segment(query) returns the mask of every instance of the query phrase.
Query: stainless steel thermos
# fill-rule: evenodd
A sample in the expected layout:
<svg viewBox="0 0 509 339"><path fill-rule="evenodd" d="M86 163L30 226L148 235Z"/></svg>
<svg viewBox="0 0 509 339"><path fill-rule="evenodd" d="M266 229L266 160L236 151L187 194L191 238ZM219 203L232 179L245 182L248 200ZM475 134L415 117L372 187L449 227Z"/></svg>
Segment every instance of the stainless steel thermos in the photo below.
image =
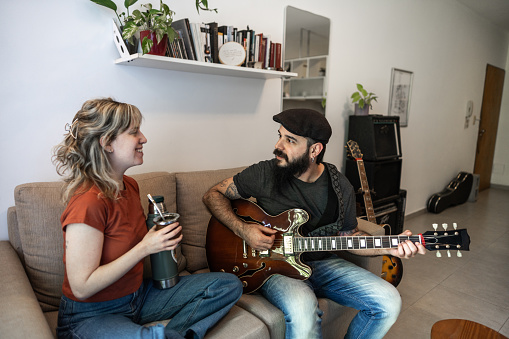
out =
<svg viewBox="0 0 509 339"><path fill-rule="evenodd" d="M150 257L152 272L152 278L155 286L160 289L172 288L179 281L177 260L173 251L162 251L162 252L151 254ZM167 212L163 196L153 196L154 201L161 212L163 213L164 219L157 213L154 205L149 199L149 209L146 222L147 228L149 229L155 226L158 229L165 227L177 221L180 214Z"/></svg>

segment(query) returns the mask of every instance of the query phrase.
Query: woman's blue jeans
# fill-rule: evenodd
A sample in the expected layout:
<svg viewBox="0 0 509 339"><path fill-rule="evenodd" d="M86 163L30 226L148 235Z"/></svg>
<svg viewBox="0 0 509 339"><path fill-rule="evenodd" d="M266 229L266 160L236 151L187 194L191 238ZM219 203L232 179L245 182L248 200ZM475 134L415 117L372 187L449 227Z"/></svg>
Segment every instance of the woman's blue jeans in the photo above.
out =
<svg viewBox="0 0 509 339"><path fill-rule="evenodd" d="M321 327L321 317L323 313L318 307L317 297L330 299L342 305L360 310L351 323L345 338L383 338L398 317L401 307L401 296L395 287L378 276L344 259L335 256L328 259L309 262L307 264L312 267L313 272L310 278L304 281L294 279L279 275L272 276L262 287L260 291L270 302L283 311L286 323L286 339L303 339L322 338Z"/></svg>
<svg viewBox="0 0 509 339"><path fill-rule="evenodd" d="M132 294L115 300L91 303L77 302L62 296L59 312L57 334L58 338L203 338L207 330L225 316L241 296L242 288L240 281L234 275L223 273L204 273L185 276L181 276L177 285L168 289L160 290L153 286L151 279L145 280L139 290ZM171 319L167 325L141 326L150 322Z"/></svg>

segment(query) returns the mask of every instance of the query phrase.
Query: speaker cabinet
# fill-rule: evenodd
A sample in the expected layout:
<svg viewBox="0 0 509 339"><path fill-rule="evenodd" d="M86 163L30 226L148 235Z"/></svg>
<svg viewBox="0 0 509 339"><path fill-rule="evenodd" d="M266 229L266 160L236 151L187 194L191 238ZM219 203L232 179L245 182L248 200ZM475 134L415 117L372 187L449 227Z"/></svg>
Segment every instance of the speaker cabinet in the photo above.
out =
<svg viewBox="0 0 509 339"><path fill-rule="evenodd" d="M373 205L376 221L378 225L386 224L390 225L390 231L386 227L386 235L396 235L402 233L404 229L404 219L405 215L407 190L400 190L399 195L376 201L373 202ZM365 204L364 206L363 200L359 202L359 196L362 200L362 196L360 193L357 197L357 205L359 206L357 216L360 217L366 217Z"/></svg>
<svg viewBox="0 0 509 339"><path fill-rule="evenodd" d="M349 128L348 139L356 141L363 155L363 160L368 161L377 161L398 158L402 156L401 147L399 117L395 116L370 115L362 116L350 115L349 120Z"/></svg>
<svg viewBox="0 0 509 339"><path fill-rule="evenodd" d="M389 197L398 195L400 190L400 186L402 162L401 158L400 159L387 160L374 162L364 161L364 165L372 200L378 200ZM361 190L361 186L357 164L356 160L347 159L345 175L353 186L356 192Z"/></svg>

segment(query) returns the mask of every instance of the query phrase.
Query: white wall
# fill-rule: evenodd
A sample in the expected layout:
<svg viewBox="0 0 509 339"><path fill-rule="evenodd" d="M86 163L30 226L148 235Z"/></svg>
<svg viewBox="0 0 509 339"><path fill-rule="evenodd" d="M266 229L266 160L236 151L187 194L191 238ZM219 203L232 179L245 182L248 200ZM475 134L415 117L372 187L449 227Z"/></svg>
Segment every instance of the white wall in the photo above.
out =
<svg viewBox="0 0 509 339"><path fill-rule="evenodd" d="M149 141L145 148L145 164L127 173L135 173L160 170L173 171L211 169L245 165L270 157L278 129L271 117L280 110L281 85L279 80L259 80L185 73L115 65L113 61L118 55L111 36L111 12L88 1L66 1L48 0L43 2L13 1L2 4L3 19L0 27L4 35L0 66L1 81L0 88L0 142L3 158L0 164L0 239L8 239L6 218L7 208L14 204L13 191L15 186L24 182L59 180L51 161L51 150L62 138L65 123L69 122L84 101L90 98L108 96L137 105L146 116L142 129ZM284 8L288 4L331 18L331 35L327 116L334 130L325 159L341 167L343 163L346 122L353 109L348 99L358 81L381 97L374 107L374 113L387 114L391 67L414 71L414 84L408 127L402 129L403 168L402 187L408 190L407 214L422 209L431 194L441 190L460 170L473 171L477 128L462 128L467 100L474 100L474 114L479 114L486 63L506 69L508 37L497 28L453 0L387 0L339 1L335 0L253 1L211 0L211 6L219 8L219 14L205 13L198 16L191 0L170 2L178 18L188 17L193 21L215 21L240 27L247 25L259 32L270 33L275 40L282 41ZM508 150L497 146L496 161L509 168ZM506 91L501 121L507 127L509 111ZM507 128L501 128L498 139L507 141Z"/></svg>

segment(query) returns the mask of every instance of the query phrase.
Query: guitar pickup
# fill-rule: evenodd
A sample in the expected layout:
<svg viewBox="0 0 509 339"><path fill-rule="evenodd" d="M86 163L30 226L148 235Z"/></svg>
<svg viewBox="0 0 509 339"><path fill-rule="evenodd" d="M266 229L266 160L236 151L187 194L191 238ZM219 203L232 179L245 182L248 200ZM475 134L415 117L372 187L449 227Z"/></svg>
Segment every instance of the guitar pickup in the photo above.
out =
<svg viewBox="0 0 509 339"><path fill-rule="evenodd" d="M283 234L283 252L285 256L292 256L294 255L293 246L293 238L294 238L292 233L287 233Z"/></svg>
<svg viewBox="0 0 509 339"><path fill-rule="evenodd" d="M263 251L259 251L259 257L270 257L270 250L265 250Z"/></svg>

